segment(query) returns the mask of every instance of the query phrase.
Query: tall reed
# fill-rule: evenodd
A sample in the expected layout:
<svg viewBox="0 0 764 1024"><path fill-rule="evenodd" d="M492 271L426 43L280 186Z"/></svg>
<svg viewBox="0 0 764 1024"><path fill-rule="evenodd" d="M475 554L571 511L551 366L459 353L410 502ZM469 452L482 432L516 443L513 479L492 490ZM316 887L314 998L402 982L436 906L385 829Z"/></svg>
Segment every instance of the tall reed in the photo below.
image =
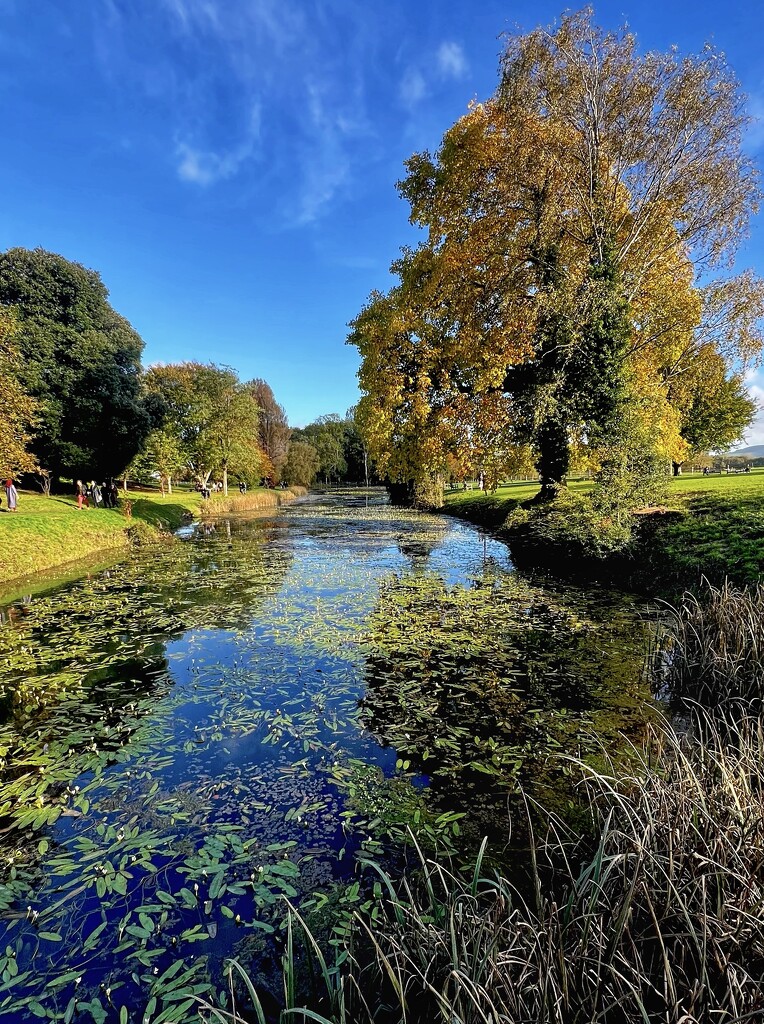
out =
<svg viewBox="0 0 764 1024"><path fill-rule="evenodd" d="M533 841L531 885L523 891L506 879L483 871L483 850L468 874L422 856L420 870L396 884L377 867L385 894L377 921L358 915L355 927L355 950L364 943L373 956L354 956L352 947L332 967L307 929L300 928L321 984L312 1002L297 995L292 927L301 923L292 912L284 958L285 1008L278 1020L428 1024L646 1024L659 1021L668 1024L733 1024L764 1019L764 736L760 719L737 717L733 724L698 714L692 734L678 736L667 724L654 731L643 751L630 762L632 775L595 772L576 762L601 839L583 860L584 845L550 815L545 835ZM244 1020L234 1010L228 1020ZM257 1000L250 982L249 1000Z"/></svg>
<svg viewBox="0 0 764 1024"><path fill-rule="evenodd" d="M665 634L655 653L654 665L656 689L675 699L699 704L711 709L742 701L755 703L758 711L764 694L764 584L739 589L726 582L718 588L707 583L699 597L687 592L678 606L668 608Z"/></svg>

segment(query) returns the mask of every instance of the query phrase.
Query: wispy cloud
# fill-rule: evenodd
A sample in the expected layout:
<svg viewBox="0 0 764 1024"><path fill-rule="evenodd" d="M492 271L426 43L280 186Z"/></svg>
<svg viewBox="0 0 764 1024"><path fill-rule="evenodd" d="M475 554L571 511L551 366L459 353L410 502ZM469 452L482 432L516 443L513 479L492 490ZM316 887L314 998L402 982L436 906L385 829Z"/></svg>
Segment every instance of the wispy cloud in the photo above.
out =
<svg viewBox="0 0 764 1024"><path fill-rule="evenodd" d="M462 47L457 42L447 41L441 44L437 53L437 63L440 74L447 78L459 79L464 77L469 67Z"/></svg>
<svg viewBox="0 0 764 1024"><path fill-rule="evenodd" d="M414 68L407 68L399 84L399 96L405 107L412 108L419 104L428 95L428 87L424 75L418 70Z"/></svg>
<svg viewBox="0 0 764 1024"><path fill-rule="evenodd" d="M240 142L231 149L219 151L198 148L188 141L180 140L176 145L178 175L181 180L205 187L233 177L245 163L257 154L260 134L260 122L261 112L259 104L251 111L249 132Z"/></svg>
<svg viewBox="0 0 764 1024"><path fill-rule="evenodd" d="M435 52L431 51L426 59L420 56L417 62L409 64L405 69L399 83L398 94L402 105L413 112L423 101L437 91L440 81L461 79L467 74L468 66L462 46L455 41L443 41Z"/></svg>
<svg viewBox="0 0 764 1024"><path fill-rule="evenodd" d="M746 382L751 396L758 406L758 413L754 422L746 433L745 440L746 445L764 444L764 376L760 373L749 374Z"/></svg>
<svg viewBox="0 0 764 1024"><path fill-rule="evenodd" d="M287 225L308 224L320 217L334 200L352 189L365 148L374 132L366 110L366 86L378 42L368 18L352 3L293 4L282 0L161 0L148 28L132 8L104 0L106 14L95 27L97 47L104 73L116 87L129 75L160 110L168 133L164 143L179 181L211 190L236 178L239 196L271 193L268 212Z"/></svg>

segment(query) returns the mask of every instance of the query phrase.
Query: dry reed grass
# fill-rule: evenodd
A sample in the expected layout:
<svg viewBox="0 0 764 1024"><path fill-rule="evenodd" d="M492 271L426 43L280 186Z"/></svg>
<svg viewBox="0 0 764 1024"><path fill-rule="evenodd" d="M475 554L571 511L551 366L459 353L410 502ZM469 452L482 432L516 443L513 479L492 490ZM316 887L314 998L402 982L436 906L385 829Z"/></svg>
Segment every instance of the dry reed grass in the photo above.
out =
<svg viewBox="0 0 764 1024"><path fill-rule="evenodd" d="M208 500L202 500L200 504L200 514L204 517L213 517L226 514L237 514L257 510L275 508L291 502L308 493L306 488L299 486L293 486L287 489L258 490L243 494L235 494L224 497L216 496Z"/></svg>
<svg viewBox="0 0 764 1024"><path fill-rule="evenodd" d="M529 884L521 886L484 870L484 847L468 873L420 854L419 870L395 882L377 865L370 865L385 894L376 901L376 919L356 914L352 941L330 962L296 910L290 908L283 964L283 1010L275 1020L346 1024L739 1024L764 1021L764 716L761 712L764 683L764 586L740 590L728 584L708 587L700 599L690 594L669 611L662 642L653 653L659 681L688 711L680 733L667 720L653 727L644 744L626 763L603 772L571 759L568 766L581 777L596 843L574 834L552 815L543 815L544 835L532 829L538 814L527 809L531 836ZM254 985L238 965L232 965L232 997L244 995L260 1024L267 1024ZM307 957L312 963L313 992L299 994L298 965ZM240 1022L244 1017L207 1008L213 1019ZM302 938L295 956L295 931Z"/></svg>
<svg viewBox="0 0 764 1024"><path fill-rule="evenodd" d="M595 772L578 763L600 840L580 869L582 843L550 816L546 837L533 843L531 885L525 891L502 877L483 873L483 850L468 875L422 855L419 871L397 883L376 867L385 889L379 920L357 916L354 940L338 965L330 967L317 942L292 910L284 961L284 1010L280 1019L353 1024L391 1022L462 1024L639 1024L740 1024L764 1019L764 733L758 717L719 723L698 713L691 734L678 735L666 724L654 732L629 777ZM320 990L309 1000L297 996L293 927L313 959ZM214 1020L244 1020L217 1011ZM248 998L258 1005L250 982ZM362 947L372 956L352 955Z"/></svg>
<svg viewBox="0 0 764 1024"><path fill-rule="evenodd" d="M738 588L726 581L720 588L707 583L700 597L687 592L677 607L669 607L666 633L654 654L656 688L667 696L686 703L694 703L710 709L728 707L735 702L744 702L760 711L764 691L764 585Z"/></svg>

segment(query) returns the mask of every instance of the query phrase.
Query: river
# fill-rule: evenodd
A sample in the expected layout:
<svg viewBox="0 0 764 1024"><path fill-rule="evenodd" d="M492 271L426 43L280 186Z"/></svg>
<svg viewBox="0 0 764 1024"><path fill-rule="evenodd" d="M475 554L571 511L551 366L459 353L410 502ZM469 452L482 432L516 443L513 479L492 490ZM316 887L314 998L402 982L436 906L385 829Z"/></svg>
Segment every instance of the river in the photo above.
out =
<svg viewBox="0 0 764 1024"><path fill-rule="evenodd" d="M463 522L390 508L379 491L313 497L267 517L221 521L183 530L180 543L142 551L98 573L4 608L0 628L0 870L0 1020L182 1021L193 1018L194 998L221 999L223 960L235 955L276 999L285 899L297 905L320 927L341 929L346 916L370 898L359 872L359 858L374 859L396 872L407 863L410 830L424 849L464 857L487 834L495 862L509 869L523 842L517 824L510 842L509 815L521 817L522 791L564 809L573 798L558 753L600 758L643 728L647 698L642 679L644 632L641 609L626 595L601 590L591 593L515 573L504 545Z"/></svg>

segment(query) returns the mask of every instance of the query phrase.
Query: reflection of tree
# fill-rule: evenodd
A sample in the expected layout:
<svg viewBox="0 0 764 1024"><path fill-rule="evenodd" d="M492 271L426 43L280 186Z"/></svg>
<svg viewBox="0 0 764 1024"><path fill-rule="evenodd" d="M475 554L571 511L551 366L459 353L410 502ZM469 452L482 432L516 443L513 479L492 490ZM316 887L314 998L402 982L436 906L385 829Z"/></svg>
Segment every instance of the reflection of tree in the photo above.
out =
<svg viewBox="0 0 764 1024"><path fill-rule="evenodd" d="M421 533L413 535L402 535L398 538L397 545L402 556L408 559L412 570L416 572L424 571L431 555L443 541L443 536L431 533Z"/></svg>
<svg viewBox="0 0 764 1024"><path fill-rule="evenodd" d="M392 577L382 589L373 622L374 636L366 661L367 692L361 707L366 726L431 777L434 790L475 810L476 792L505 794L519 783L527 785L545 770L545 761L552 752L574 752L597 740L591 736L600 712L607 709L614 733L634 710L634 700L620 706L623 684L637 688L641 668L640 652L625 628L605 629L574 603L534 587L516 577L487 579L471 588L448 588L434 575Z"/></svg>
<svg viewBox="0 0 764 1024"><path fill-rule="evenodd" d="M229 540L225 528L198 540L140 554L82 582L24 602L23 614L13 615L0 631L0 659L7 669L0 692L4 713L0 736L3 817L0 828L14 849L23 849L30 873L38 858L39 828L52 824L61 813L80 814L69 805L75 799L72 787L84 774L123 759L123 747L131 748L174 685L166 653L167 645L192 629L246 630L265 599L281 586L292 561L291 551L269 545L270 533L259 521L255 530L232 528Z"/></svg>
<svg viewBox="0 0 764 1024"><path fill-rule="evenodd" d="M234 529L229 540L224 529L194 543L176 543L159 554L152 550L120 564L92 578L33 600L26 608L24 618L0 630L0 656L8 668L1 694L18 706L38 709L68 693L87 693L92 699L109 680L122 679L129 688L145 674L147 681L163 671L165 645L191 629L247 629L262 602L283 581L293 559L290 550L268 547L269 535L260 522L258 530Z"/></svg>
<svg viewBox="0 0 764 1024"><path fill-rule="evenodd" d="M353 557L368 558L396 545L403 556L411 560L417 568L422 568L433 551L442 544L449 530L449 523L442 518L404 511L390 507L380 488L361 492L342 492L340 504L334 495L309 504L287 509L286 514L302 534L310 538L318 549L332 553L343 552Z"/></svg>

